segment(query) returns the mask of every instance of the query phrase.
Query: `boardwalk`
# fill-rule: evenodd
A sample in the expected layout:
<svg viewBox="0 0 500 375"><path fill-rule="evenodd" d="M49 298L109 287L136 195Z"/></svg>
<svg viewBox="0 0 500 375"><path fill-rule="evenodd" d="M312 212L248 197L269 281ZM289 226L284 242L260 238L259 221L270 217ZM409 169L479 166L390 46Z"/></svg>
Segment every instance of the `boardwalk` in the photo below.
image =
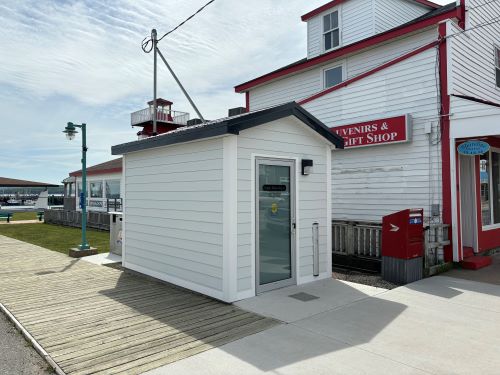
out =
<svg viewBox="0 0 500 375"><path fill-rule="evenodd" d="M137 374L193 355L266 329L277 324L277 322L191 292L107 267L95 265L0 235L0 301L28 331L66 374Z"/></svg>

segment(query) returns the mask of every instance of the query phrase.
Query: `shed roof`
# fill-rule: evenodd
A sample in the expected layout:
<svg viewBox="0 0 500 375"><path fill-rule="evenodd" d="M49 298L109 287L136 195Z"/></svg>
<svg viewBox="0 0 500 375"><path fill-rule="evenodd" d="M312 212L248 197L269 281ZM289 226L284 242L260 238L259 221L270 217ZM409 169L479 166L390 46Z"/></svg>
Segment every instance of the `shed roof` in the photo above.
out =
<svg viewBox="0 0 500 375"><path fill-rule="evenodd" d="M108 161L87 168L87 175L93 175L109 173L122 173L122 158L118 158ZM83 170L78 170L68 174L73 177L77 176L81 176Z"/></svg>
<svg viewBox="0 0 500 375"><path fill-rule="evenodd" d="M16 179L3 177L0 177L0 187L58 187L59 185L52 184L40 182L36 182L32 181Z"/></svg>
<svg viewBox="0 0 500 375"><path fill-rule="evenodd" d="M261 110L249 112L231 117L227 117L192 126L181 127L177 129L154 137L118 145L112 147L112 154L116 155L158 147L229 134L238 135L240 131L244 130L286 117L294 116L338 148L344 148L344 142L342 138L332 131L324 124L295 102L291 102Z"/></svg>

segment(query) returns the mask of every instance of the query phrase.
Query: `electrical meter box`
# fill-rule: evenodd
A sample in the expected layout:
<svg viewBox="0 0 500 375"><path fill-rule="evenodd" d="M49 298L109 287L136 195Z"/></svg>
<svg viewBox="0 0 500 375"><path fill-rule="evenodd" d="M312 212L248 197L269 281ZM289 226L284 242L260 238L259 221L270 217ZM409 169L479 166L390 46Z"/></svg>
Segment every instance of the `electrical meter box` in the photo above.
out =
<svg viewBox="0 0 500 375"><path fill-rule="evenodd" d="M421 279L423 274L424 238L423 213L423 209L407 209L383 217L382 234L382 279L399 284L406 284Z"/></svg>

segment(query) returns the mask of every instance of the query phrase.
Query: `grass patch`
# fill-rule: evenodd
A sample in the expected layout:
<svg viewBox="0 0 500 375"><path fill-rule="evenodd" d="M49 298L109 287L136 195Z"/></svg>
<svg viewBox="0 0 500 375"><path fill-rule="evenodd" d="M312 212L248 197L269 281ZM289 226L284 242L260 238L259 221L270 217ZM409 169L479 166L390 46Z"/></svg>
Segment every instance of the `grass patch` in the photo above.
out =
<svg viewBox="0 0 500 375"><path fill-rule="evenodd" d="M48 224L21 224L17 225L0 225L0 235L2 235L20 240L52 250L62 253L68 254L70 248L77 247L81 242L81 229L77 228ZM109 232L87 229L87 240L92 247L97 247L99 253L109 252Z"/></svg>
<svg viewBox="0 0 500 375"><path fill-rule="evenodd" d="M32 212L13 212L13 215L11 219L12 221L31 220L38 220L37 213L36 211Z"/></svg>

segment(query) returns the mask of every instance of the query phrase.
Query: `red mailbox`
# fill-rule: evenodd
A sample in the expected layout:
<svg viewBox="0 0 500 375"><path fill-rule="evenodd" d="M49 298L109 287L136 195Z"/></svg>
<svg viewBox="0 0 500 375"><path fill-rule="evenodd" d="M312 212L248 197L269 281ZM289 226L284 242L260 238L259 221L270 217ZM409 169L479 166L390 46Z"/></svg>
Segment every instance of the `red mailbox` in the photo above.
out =
<svg viewBox="0 0 500 375"><path fill-rule="evenodd" d="M424 246L423 209L406 209L387 216L383 217L382 238L382 275L385 280L402 284L404 284L418 280L422 278Z"/></svg>
<svg viewBox="0 0 500 375"><path fill-rule="evenodd" d="M402 259L410 259L423 256L424 242L423 217L423 209L407 209L387 216L383 217L382 250L382 256L387 256Z"/></svg>

